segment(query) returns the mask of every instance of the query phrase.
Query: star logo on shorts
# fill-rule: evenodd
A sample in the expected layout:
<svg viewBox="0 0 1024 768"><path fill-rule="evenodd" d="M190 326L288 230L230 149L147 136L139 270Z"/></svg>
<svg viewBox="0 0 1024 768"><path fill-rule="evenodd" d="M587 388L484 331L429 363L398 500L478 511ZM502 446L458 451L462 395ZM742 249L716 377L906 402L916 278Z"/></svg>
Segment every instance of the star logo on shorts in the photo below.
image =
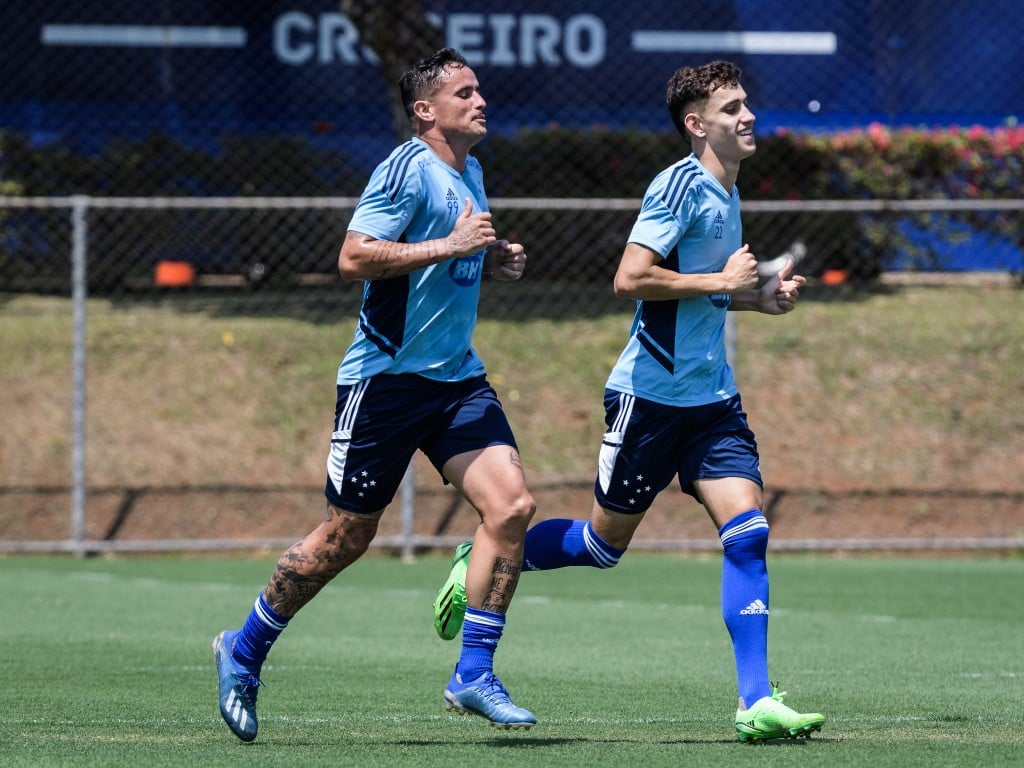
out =
<svg viewBox="0 0 1024 768"><path fill-rule="evenodd" d="M368 471L364 470L355 475L349 476L349 482L353 484L357 484L359 488L364 490L366 489L376 487L376 480L370 478ZM359 491L357 495L361 498L365 496L364 491Z"/></svg>

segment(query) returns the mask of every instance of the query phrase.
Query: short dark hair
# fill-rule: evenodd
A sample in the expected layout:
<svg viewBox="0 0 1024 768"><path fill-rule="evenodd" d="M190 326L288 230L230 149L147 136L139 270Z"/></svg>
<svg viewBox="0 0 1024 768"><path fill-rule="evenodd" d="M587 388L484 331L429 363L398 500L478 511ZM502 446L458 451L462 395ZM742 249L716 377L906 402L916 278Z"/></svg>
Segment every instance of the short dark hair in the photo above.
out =
<svg viewBox="0 0 1024 768"><path fill-rule="evenodd" d="M427 57L420 59L402 75L399 81L400 96L407 115L412 121L414 102L435 92L446 73L452 69L468 66L468 62L460 52L450 47L446 47Z"/></svg>
<svg viewBox="0 0 1024 768"><path fill-rule="evenodd" d="M678 132L689 142L690 138L685 128L684 119L687 114L702 106L715 90L725 86L738 86L742 70L731 62L723 61L715 61L696 67L681 67L669 79L666 92L666 105L673 123Z"/></svg>

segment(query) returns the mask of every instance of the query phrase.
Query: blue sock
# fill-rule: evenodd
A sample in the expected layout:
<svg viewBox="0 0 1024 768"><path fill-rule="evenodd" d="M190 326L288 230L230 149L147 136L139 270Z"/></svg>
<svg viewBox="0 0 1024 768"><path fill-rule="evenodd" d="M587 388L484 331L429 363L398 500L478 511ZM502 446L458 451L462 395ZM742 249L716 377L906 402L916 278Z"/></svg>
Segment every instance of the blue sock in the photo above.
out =
<svg viewBox="0 0 1024 768"><path fill-rule="evenodd" d="M589 521L562 519L551 519L540 522L529 529L525 538L523 571L547 570L570 566L588 566L600 568L611 568L618 563L624 551L611 546L595 533Z"/></svg>
<svg viewBox="0 0 1024 768"><path fill-rule="evenodd" d="M738 515L718 529L724 552L721 589L721 602L723 617L732 639L737 673L739 695L748 707L761 697L772 695L767 668L767 644L769 588L766 560L769 526L760 510L754 509Z"/></svg>
<svg viewBox="0 0 1024 768"><path fill-rule="evenodd" d="M462 632L462 650L456 669L464 683L473 681L493 670L493 657L505 625L505 615L467 607Z"/></svg>
<svg viewBox="0 0 1024 768"><path fill-rule="evenodd" d="M261 592L241 630L236 637L232 656L255 673L259 671L272 645L288 624L289 618L278 613L269 606Z"/></svg>

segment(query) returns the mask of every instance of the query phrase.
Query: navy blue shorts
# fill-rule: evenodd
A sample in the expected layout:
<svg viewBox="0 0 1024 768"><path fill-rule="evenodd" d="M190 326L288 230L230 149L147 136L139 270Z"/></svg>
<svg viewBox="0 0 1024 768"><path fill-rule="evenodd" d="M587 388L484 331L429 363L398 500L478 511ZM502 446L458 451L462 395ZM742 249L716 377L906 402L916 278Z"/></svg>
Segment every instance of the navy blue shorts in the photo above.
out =
<svg viewBox="0 0 1024 768"><path fill-rule="evenodd" d="M415 451L421 449L439 472L449 459L459 454L496 445L516 446L513 434L497 395L484 376L458 382L438 382L413 374L377 375L353 385L338 385L335 422L327 464L326 498L333 507L357 513L372 513L384 508L393 500Z"/></svg>
<svg viewBox="0 0 1024 768"><path fill-rule="evenodd" d="M738 395L728 400L695 407L677 407L664 405L607 389L605 399L607 431L602 440L595 491L596 500L602 507L625 513L641 513L649 509L655 497L677 477L682 491L696 498L694 480L728 477L745 477L763 486L755 437L749 426Z"/></svg>

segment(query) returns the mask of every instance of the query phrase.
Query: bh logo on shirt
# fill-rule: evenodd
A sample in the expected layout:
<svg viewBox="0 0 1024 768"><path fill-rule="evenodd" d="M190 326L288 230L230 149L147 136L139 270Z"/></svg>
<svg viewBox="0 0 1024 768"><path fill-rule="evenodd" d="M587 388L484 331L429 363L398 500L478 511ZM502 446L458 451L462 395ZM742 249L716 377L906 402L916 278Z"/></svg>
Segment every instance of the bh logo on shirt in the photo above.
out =
<svg viewBox="0 0 1024 768"><path fill-rule="evenodd" d="M477 281L480 274L482 262L482 254L475 254L475 255L457 259L451 260L449 264L449 274L453 282L462 287L468 287L474 285Z"/></svg>
<svg viewBox="0 0 1024 768"><path fill-rule="evenodd" d="M715 307L720 309L728 307L731 302L731 294L713 294L708 296L708 299Z"/></svg>

